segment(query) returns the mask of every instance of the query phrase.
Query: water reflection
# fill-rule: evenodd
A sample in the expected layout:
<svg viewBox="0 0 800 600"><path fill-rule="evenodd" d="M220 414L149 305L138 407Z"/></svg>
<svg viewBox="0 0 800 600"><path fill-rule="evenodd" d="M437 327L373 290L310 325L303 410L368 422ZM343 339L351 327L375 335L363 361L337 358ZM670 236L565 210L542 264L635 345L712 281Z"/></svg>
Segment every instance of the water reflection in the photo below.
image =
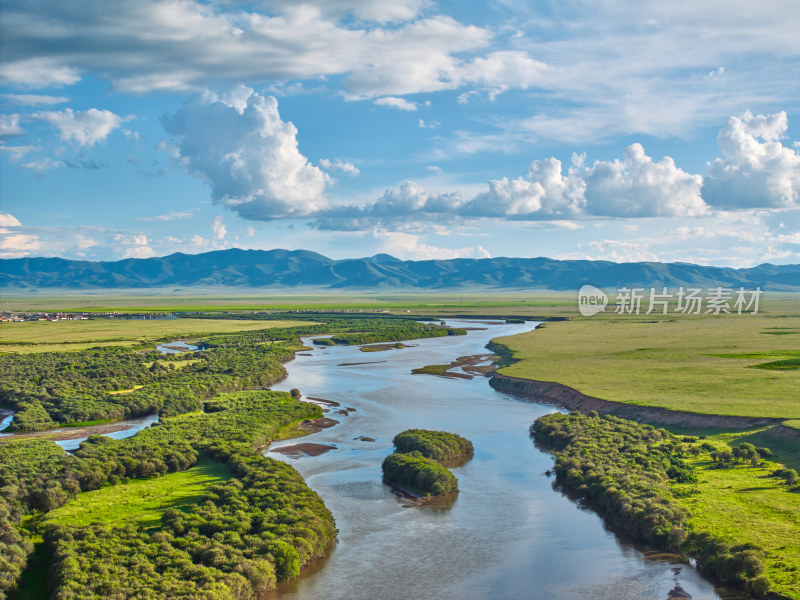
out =
<svg viewBox="0 0 800 600"><path fill-rule="evenodd" d="M9 427L13 421L14 415L13 411L6 410L4 409L0 409L0 436L12 435L9 433L2 433L5 429Z"/></svg>
<svg viewBox="0 0 800 600"><path fill-rule="evenodd" d="M156 422L158 422L158 415L155 414L142 417L119 421L107 427L115 431L103 432L103 426L97 427L97 434L104 435L114 439L124 439L132 436ZM88 436L78 438L70 439L49 438L66 451L72 451L78 449L81 443L90 437ZM70 430L57 430L54 432L57 436L60 433L67 434Z"/></svg>
<svg viewBox="0 0 800 600"><path fill-rule="evenodd" d="M184 341L175 341L157 345L156 350L163 354L178 354L188 352L194 352L200 350L200 347L196 345L190 344Z"/></svg>
<svg viewBox="0 0 800 600"><path fill-rule="evenodd" d="M672 567L684 565L681 557L661 554L649 560L643 548L621 541L604 527L601 518L553 490L544 472L552 466L552 457L533 446L527 431L534 418L553 411L553 407L524 402L491 389L486 378L478 376L470 380L411 374L411 369L432 364L448 364L457 357L486 353L484 346L491 338L529 330L535 325L480 324L486 331L472 330L465 336L419 340L416 346L381 354L388 362L354 365L366 357L357 347L320 348L287 364L288 376L276 389L299 388L303 394L332 400L358 410L341 418L341 424L303 439L313 443L335 445L337 449L320 456L287 459L322 497L335 516L340 535L329 557L263 598L273 600L419 598L454 599L543 598L559 600L616 598L664 600L674 585ZM443 429L469 438L476 448L473 459L452 469L459 481L460 493L446 510L405 504L381 479L381 461L392 451L392 437L407 428ZM697 600L720 600L721 594L689 567L684 567L680 583ZM363 443L358 436L369 436L374 443ZM736 591L725 598L747 598ZM450 324L472 327L475 322Z"/></svg>

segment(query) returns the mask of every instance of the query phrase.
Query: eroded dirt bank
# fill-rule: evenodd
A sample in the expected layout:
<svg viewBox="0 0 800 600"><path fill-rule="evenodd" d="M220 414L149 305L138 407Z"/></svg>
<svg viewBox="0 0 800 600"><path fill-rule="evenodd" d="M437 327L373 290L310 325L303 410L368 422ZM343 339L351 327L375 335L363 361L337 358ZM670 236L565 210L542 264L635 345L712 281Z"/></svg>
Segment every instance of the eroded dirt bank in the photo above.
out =
<svg viewBox="0 0 800 600"><path fill-rule="evenodd" d="M573 388L557 383L523 379L495 373L490 380L490 384L494 389L526 399L543 402L586 413L594 410L602 414L609 414L634 420L659 425L673 425L689 427L748 428L762 425L778 425L783 419L711 415L669 410L664 408L633 405L588 396Z"/></svg>

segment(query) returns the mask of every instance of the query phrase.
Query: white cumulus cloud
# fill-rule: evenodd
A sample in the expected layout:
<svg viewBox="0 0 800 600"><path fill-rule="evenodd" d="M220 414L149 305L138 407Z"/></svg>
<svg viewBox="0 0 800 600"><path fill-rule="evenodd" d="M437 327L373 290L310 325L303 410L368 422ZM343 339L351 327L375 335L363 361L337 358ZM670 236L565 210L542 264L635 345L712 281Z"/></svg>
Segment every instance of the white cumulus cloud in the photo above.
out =
<svg viewBox="0 0 800 600"><path fill-rule="evenodd" d="M647 155L640 144L632 144L623 150L623 158L610 161L597 161L590 166L585 165L583 156L573 155L572 164L564 174L560 159L550 158L532 161L527 176L514 178L505 177L489 181L485 190L466 200L458 193L431 192L415 182L406 182L397 188L389 189L374 203L357 206L348 205L331 207L316 214L316 226L325 229L353 230L367 228L377 223L407 222L411 219L422 219L426 215L446 215L450 217L540 221L559 220L586 217L607 217L628 218L701 216L710 211L699 194L703 177L680 170L669 156L657 162Z"/></svg>
<svg viewBox="0 0 800 600"><path fill-rule="evenodd" d="M372 234L379 242L380 252L387 253L401 259L412 260L420 260L466 258L491 258L491 254L481 246L457 248L445 248L424 243L419 235L402 232L379 230Z"/></svg>
<svg viewBox="0 0 800 600"><path fill-rule="evenodd" d="M339 159L332 160L324 158L319 161L321 167L328 170L340 170L352 176L357 176L361 173L356 166L349 162L343 161Z"/></svg>
<svg viewBox="0 0 800 600"><path fill-rule="evenodd" d="M527 178L505 179L489 181L489 190L477 196L467 204L466 210L470 215L537 219L558 216L598 216L623 217L694 216L705 214L708 210L700 195L702 176L688 173L677 167L671 157L665 157L657 163L647 155L640 144L636 143L624 148L622 160L597 161L591 166L584 165L582 156L574 155L572 165L564 175L560 160L553 158L532 161Z"/></svg>
<svg viewBox="0 0 800 600"><path fill-rule="evenodd" d="M700 194L702 179L700 175L690 174L677 167L671 157L665 157L657 163L646 155L642 146L636 142L624 149L624 159L607 162L599 161L578 174L586 183L586 209L588 213L596 215L622 217L691 216L703 215L708 210Z"/></svg>
<svg viewBox="0 0 800 600"><path fill-rule="evenodd" d="M64 162L58 160L54 160L48 157L24 163L21 166L25 168L41 172L64 166Z"/></svg>
<svg viewBox="0 0 800 600"><path fill-rule="evenodd" d="M73 111L70 107L60 111L48 111L36 113L34 116L45 121L58 130L61 139L82 146L92 146L98 142L105 140L112 131L120 127L122 123L129 119L117 115L110 111L92 108L85 111Z"/></svg>
<svg viewBox="0 0 800 600"><path fill-rule="evenodd" d="M81 79L77 68L62 63L58 57L41 57L24 58L14 61L9 61L0 66L0 81L20 87L40 88L56 86L72 85Z"/></svg>
<svg viewBox="0 0 800 600"><path fill-rule="evenodd" d="M68 97L44 95L31 94L0 94L0 97L8 103L23 106L49 105L60 104L68 101Z"/></svg>
<svg viewBox="0 0 800 600"><path fill-rule="evenodd" d="M540 212L542 205L542 198L546 193L545 188L538 182L522 178L510 180L504 177L497 180L492 180L488 182L489 189L468 202L463 211L469 216L490 217L505 217L515 215L529 215Z"/></svg>
<svg viewBox="0 0 800 600"><path fill-rule="evenodd" d="M178 154L188 170L209 183L214 203L229 207L246 219L264 220L305 215L325 207L324 191L330 177L307 160L298 149L297 130L292 123L281 120L275 97L264 97L248 89L246 99L239 95L235 101L209 93L192 97L176 113L163 117L164 129L178 139Z"/></svg>
<svg viewBox="0 0 800 600"><path fill-rule="evenodd" d="M223 215L217 215L212 219L211 224L213 235L214 240L221 241L226 237L227 233L227 229L223 221Z"/></svg>
<svg viewBox="0 0 800 600"><path fill-rule="evenodd" d="M158 255L149 245L147 235L139 233L131 234L118 233L112 235L109 241L109 245L113 246L116 252L120 253L122 258L148 258Z"/></svg>
<svg viewBox="0 0 800 600"><path fill-rule="evenodd" d="M41 242L36 235L25 233L21 233L0 227L0 258L16 258L29 255L39 250L42 246Z"/></svg>
<svg viewBox="0 0 800 600"><path fill-rule="evenodd" d="M0 213L0 227L16 227L21 226L20 222L17 218L12 215L8 213Z"/></svg>
<svg viewBox="0 0 800 600"><path fill-rule="evenodd" d="M323 12L324 16L339 17L351 15L364 20L382 23L407 21L414 18L425 8L431 4L430 0L394 0L390 2L383 0L304 0L302 4L314 7ZM292 0L265 0L264 4L271 7L286 9L300 4Z"/></svg>
<svg viewBox="0 0 800 600"><path fill-rule="evenodd" d="M416 103L399 97L388 96L386 97L377 98L373 103L377 105L404 111L416 111L418 107Z"/></svg>
<svg viewBox="0 0 800 600"><path fill-rule="evenodd" d="M21 127L19 123L20 121L20 115L16 114L0 114L0 139L14 137L24 135L25 131Z"/></svg>
<svg viewBox="0 0 800 600"><path fill-rule="evenodd" d="M800 206L800 153L795 149L784 145L780 140L785 136L788 126L787 113L783 112L767 115L754 115L747 111L740 117L732 117L717 139L723 156L709 164L708 173L703 185L703 198L711 205L725 209L765 207L780 208Z"/></svg>

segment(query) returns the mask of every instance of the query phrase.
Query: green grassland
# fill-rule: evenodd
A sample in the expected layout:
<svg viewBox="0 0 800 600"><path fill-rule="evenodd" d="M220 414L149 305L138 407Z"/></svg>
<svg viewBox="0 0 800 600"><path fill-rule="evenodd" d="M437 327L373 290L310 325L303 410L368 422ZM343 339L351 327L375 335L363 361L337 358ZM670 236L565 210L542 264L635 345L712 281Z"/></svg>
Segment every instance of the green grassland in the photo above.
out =
<svg viewBox="0 0 800 600"><path fill-rule="evenodd" d="M547 323L536 331L494 340L510 348L518 362L502 369L501 374L536 380L557 382L574 388L587 395L614 401L706 414L785 418L800 418L800 369L750 368L796 357L800 352L800 316L793 314L773 314L651 318L613 315ZM788 332L779 336L769 334L775 331Z"/></svg>
<svg viewBox="0 0 800 600"><path fill-rule="evenodd" d="M787 467L800 470L800 432L795 432L791 424L799 421L783 421L779 425L761 426L743 429L690 427L680 426L667 426L663 427L675 435L697 437L703 441L717 445L726 444L732 447L742 443L750 443L757 447L768 447L774 454L771 461L781 463Z"/></svg>
<svg viewBox="0 0 800 600"><path fill-rule="evenodd" d="M751 544L766 551L766 574L772 585L771 589L792 598L800 598L800 494L788 491L788 486L779 479L768 476L778 465L766 460L762 466L737 465L732 468L718 469L707 452L694 459L686 460L697 469L699 482L695 484L674 484L676 492L691 490L698 492L683 496L678 492L678 502L692 514L687 526L696 531L709 533L733 546Z"/></svg>
<svg viewBox="0 0 800 600"><path fill-rule="evenodd" d="M6 353L27 354L49 352L76 352L93 348L116 347L130 347L138 345L140 342L133 340L126 341L96 342L66 342L62 343L34 342L26 342L0 343L0 354Z"/></svg>
<svg viewBox="0 0 800 600"><path fill-rule="evenodd" d="M110 486L80 494L74 499L47 515L47 522L78 527L100 523L120 523L125 520L143 530L159 526L162 514L169 508L178 508L198 502L210 486L226 482L233 475L226 465L208 459L185 471L164 475L160 477L133 480L126 484Z"/></svg>
<svg viewBox="0 0 800 600"><path fill-rule="evenodd" d="M367 311L386 310L455 310L476 308L485 309L515 307L559 307L574 306L575 294L560 292L472 292L466 291L435 293L409 293L379 294L346 292L327 290L314 294L283 294L268 291L264 294L210 294L174 295L143 294L131 295L109 293L99 294L68 293L60 296L43 294L7 295L0 306L3 310L46 311L54 310L100 312L116 311L127 312L263 311L280 310L361 310Z"/></svg>
<svg viewBox="0 0 800 600"><path fill-rule="evenodd" d="M0 309L17 311L134 312L163 312L170 313L256 311L341 311L364 312L387 311L394 314L406 313L444 316L453 315L555 317L578 317L577 302L577 291L517 290L494 292L484 290L466 290L425 293L418 292L374 294L333 290L302 294L283 294L270 290L246 293L237 292L221 293L217 289L207 293L195 292L188 294L171 290L167 293L150 292L133 294L115 293L66 293L56 296L46 293L6 295L0 304ZM768 292L761 295L760 312L774 314L797 311L800 294L785 292Z"/></svg>
<svg viewBox="0 0 800 600"><path fill-rule="evenodd" d="M45 321L7 322L0 324L0 352L12 352L21 353L55 351L76 351L99 346L131 346L144 341L168 338L200 336L217 333L231 333L271 328L284 328L312 324L307 321L285 320L261 321L226 319L206 319L202 320L184 319L153 320L148 319L91 319L74 321Z"/></svg>

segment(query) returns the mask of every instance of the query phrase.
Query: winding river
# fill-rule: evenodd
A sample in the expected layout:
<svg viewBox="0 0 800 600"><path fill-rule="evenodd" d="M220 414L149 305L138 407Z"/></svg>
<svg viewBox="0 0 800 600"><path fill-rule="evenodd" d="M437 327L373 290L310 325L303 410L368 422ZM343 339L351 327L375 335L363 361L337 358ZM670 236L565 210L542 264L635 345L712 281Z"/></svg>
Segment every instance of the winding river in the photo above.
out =
<svg viewBox="0 0 800 600"><path fill-rule="evenodd" d="M560 600L665 600L675 583L674 569L681 568L677 579L695 600L741 600L749 596L711 585L678 556L660 553L628 543L604 528L601 518L555 491L545 472L553 465L551 456L535 448L527 432L533 420L555 408L526 402L491 389L485 376L469 380L410 374L412 368L433 364L445 364L461 356L488 353L484 346L492 338L530 330L534 324L494 324L450 321L450 325L480 328L462 336L411 341L412 347L367 353L355 347L315 348L287 364L288 377L274 389L299 388L304 395L340 403L325 415L341 423L298 441L336 446L322 455L291 458L271 450L299 443L295 439L275 444L268 453L295 466L335 515L340 535L329 556L311 566L297 579L283 584L263 600L318 600L397 598L489 600L522 598ZM454 470L461 490L455 501L445 505L418 505L397 495L381 481L381 460L391 452L393 435L407 428L444 429L472 439L476 452L472 460Z"/></svg>

